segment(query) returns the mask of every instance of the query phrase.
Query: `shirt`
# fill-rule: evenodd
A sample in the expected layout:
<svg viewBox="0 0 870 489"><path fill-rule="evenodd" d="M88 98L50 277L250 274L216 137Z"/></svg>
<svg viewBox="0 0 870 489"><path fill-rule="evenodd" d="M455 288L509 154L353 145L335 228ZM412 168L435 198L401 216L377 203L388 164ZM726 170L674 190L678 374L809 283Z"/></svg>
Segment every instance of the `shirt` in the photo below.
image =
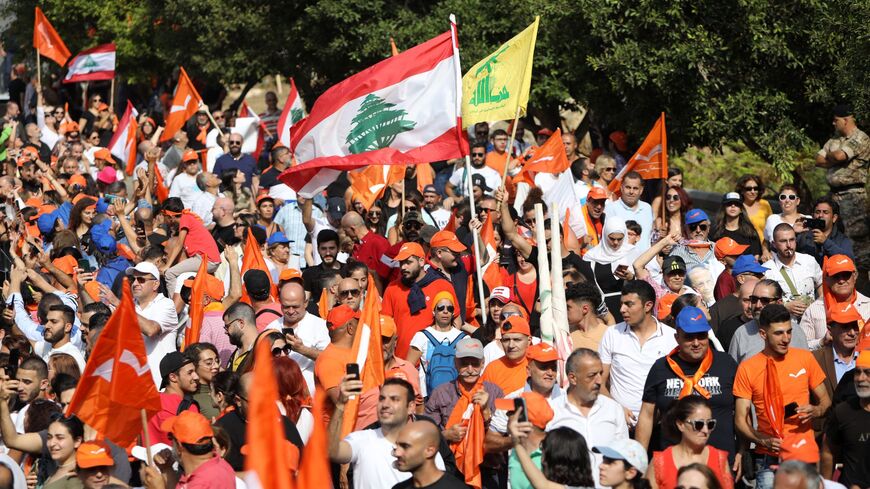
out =
<svg viewBox="0 0 870 489"><path fill-rule="evenodd" d="M641 407L644 387L648 373L655 361L671 352L677 345L673 328L656 321L657 329L642 346L633 330L624 322L617 324L606 331L601 341L599 352L603 364L610 365L610 394L619 404L629 409L637 416Z"/></svg>
<svg viewBox="0 0 870 489"><path fill-rule="evenodd" d="M507 429L508 421L508 412L500 409L496 409L492 411L492 417L489 424L489 430L506 436L508 433ZM556 382L547 398L548 400L555 401L567 393L559 387L558 382ZM513 392L503 397L509 399L513 399L519 397L524 393L532 391L531 387L527 381L522 391Z"/></svg>
<svg viewBox="0 0 870 489"><path fill-rule="evenodd" d="M223 320L223 315L224 311L221 307L219 310L207 310L204 312L199 341L213 344L218 351L218 355L221 365L226 365L236 347L231 344L225 329L225 324Z"/></svg>
<svg viewBox="0 0 870 489"><path fill-rule="evenodd" d="M161 403L161 409L149 419L147 425L151 443L153 444L160 443L164 443L171 446L172 442L169 437L168 433L163 431L161 427L163 422L168 419L179 414L178 409L185 398L175 393L160 392L159 395ZM190 406L186 409L195 412L199 412L198 406L190 402Z"/></svg>
<svg viewBox="0 0 870 489"><path fill-rule="evenodd" d="M195 470L189 474L185 474L181 476L176 487L178 489L231 489L236 487L236 481L235 474L232 467L225 460L219 456L215 455L212 459L203 463Z"/></svg>
<svg viewBox="0 0 870 489"><path fill-rule="evenodd" d="M832 447L836 448L839 455L834 462L843 462L843 467L840 482L848 487L870 487L870 413L860 405L858 399L851 399L835 405L830 411L828 421L826 425L826 435Z"/></svg>
<svg viewBox="0 0 870 489"><path fill-rule="evenodd" d="M357 261L364 263L368 268L376 273L382 278L388 277L390 272L389 268L381 260L385 252L390 246L389 241L384 237L372 232L369 232L361 238L359 245L355 245L352 257Z"/></svg>
<svg viewBox="0 0 870 489"><path fill-rule="evenodd" d="M246 180L245 186L250 189L252 185L252 179L256 170L256 160L249 154L242 153L236 158L230 153L221 156L216 160L213 172L220 177L224 171L231 169L241 170L245 174Z"/></svg>
<svg viewBox="0 0 870 489"><path fill-rule="evenodd" d="M339 386L346 371L347 364L356 362L352 349L348 348L339 347L334 344L329 344L319 356L315 362L314 369L316 390L308 392L315 392L316 399L323 396L326 401L324 408L324 421L327 422L334 411L335 407L331 400L326 395L328 390Z"/></svg>
<svg viewBox="0 0 870 489"><path fill-rule="evenodd" d="M607 200L605 206L605 213L609 216L618 216L626 220L632 220L638 223L642 227L641 237L635 246L639 252L646 251L650 246L650 238L653 225L653 219L652 210L649 204L642 201L638 201L634 208L628 207L622 199L615 201Z"/></svg>
<svg viewBox="0 0 870 489"><path fill-rule="evenodd" d="M202 220L190 214L182 214L180 218L179 225L179 230L188 230L184 242L185 251L189 257L194 257L198 254L204 254L210 263L219 263L221 260L220 253L213 237L206 229Z"/></svg>
<svg viewBox="0 0 870 489"><path fill-rule="evenodd" d="M295 336L299 338L306 347L313 348L323 351L330 344L330 340L325 320L311 314L306 313L300 321L296 324L288 327L293 327ZM310 394L315 392L314 366L315 361L297 352L294 351L288 356L298 364L308 385ZM270 324L266 329L274 329L279 331L284 327L283 318L279 318Z"/></svg>
<svg viewBox="0 0 870 489"><path fill-rule="evenodd" d="M160 362L166 354L176 350L176 342L179 325L178 318L173 301L161 294L157 294L151 302L144 308L136 301L136 313L159 324L160 331L152 337L144 336L145 349L151 373L157 386L161 385L162 379L159 366Z"/></svg>
<svg viewBox="0 0 870 489"><path fill-rule="evenodd" d="M824 300L820 297L808 307L801 318L800 325L807 339L809 349L814 350L818 349L822 346L822 342L828 332ZM854 304L859 313L866 322L870 317L870 298L857 291Z"/></svg>
<svg viewBox="0 0 870 489"><path fill-rule="evenodd" d="M384 293L382 304L381 314L394 318L397 326L398 341L396 347L395 355L406 359L411 339L415 333L429 326L433 322L432 310L433 306L432 302L437 294L442 291L446 291L450 293L453 299L454 303L458 303L451 283L445 279L439 278L422 288L426 301L426 306L412 315L408 303L409 288L399 281L394 282L387 287Z"/></svg>
<svg viewBox="0 0 870 489"><path fill-rule="evenodd" d="M428 395L426 384L426 377L428 370L428 365L434 346L430 352L430 341L422 331L415 333L410 343L410 346L421 352L419 374L419 380L424 398ZM430 326L424 329L429 332L439 343L448 344L454 341L463 331L453 328L446 332L437 331L434 326Z"/></svg>
<svg viewBox="0 0 870 489"><path fill-rule="evenodd" d="M835 350L833 353L833 361L836 374L836 383L838 383L845 373L855 368L855 361L858 356L860 352L856 349L853 353L853 355L850 359L849 363L843 362ZM829 347L833 350L833 346Z"/></svg>
<svg viewBox="0 0 870 489"><path fill-rule="evenodd" d="M521 361L515 364L510 363L506 357L502 357L489 364L485 369L482 377L485 382L492 382L508 394L521 390L527 378L527 371L528 359L523 357Z"/></svg>
<svg viewBox="0 0 870 489"><path fill-rule="evenodd" d="M476 168L472 166L467 168L463 167L456 169L450 177L449 182L453 187L454 194L465 195L468 193L467 187L468 187L467 179L471 178L475 175L482 175L489 190L484 194L492 195L495 189L501 186L501 174L495 170L487 166L480 168Z"/></svg>
<svg viewBox="0 0 870 489"><path fill-rule="evenodd" d="M511 489L534 489L529 481L516 454L516 450L510 450L508 461L508 473ZM542 465L542 452L540 447L530 453L529 457L534 465L540 470Z"/></svg>
<svg viewBox="0 0 870 489"><path fill-rule="evenodd" d="M820 266L812 256L797 252L791 266L784 265L777 254L774 254L772 259L761 265L769 269L764 274L766 278L771 279L779 283L784 292L783 301L788 302L800 296L816 297L816 289L822 285L822 272ZM788 276L795 289L792 289L784 277L783 272Z"/></svg>
<svg viewBox="0 0 870 489"><path fill-rule="evenodd" d="M460 398L460 393L457 381L444 383L433 390L426 403L425 408L425 414L438 424L439 428L444 429L449 427L446 424L456 404ZM484 381L482 385L483 389L489 394L488 406L491 412L495 411L494 403L496 399L503 398L504 394L502 389L494 383Z"/></svg>
<svg viewBox="0 0 870 489"><path fill-rule="evenodd" d="M361 394L358 409L356 422L354 426L354 430L359 430L364 429L378 421L377 416L377 405L379 396L380 386L376 386ZM400 358L394 356L392 366L385 368L385 377L396 377L401 378L409 382L414 389L417 406L423 405L423 396L421 396L418 372L416 368L410 363Z"/></svg>
<svg viewBox="0 0 870 489"><path fill-rule="evenodd" d="M49 343L45 341L39 341L34 344L34 353L38 355L47 362L52 355L61 353L69 355L75 360L79 368L80 372L84 372L85 366L85 360L81 351L70 342L66 343L60 347L55 348Z"/></svg>
<svg viewBox="0 0 870 489"><path fill-rule="evenodd" d="M748 358L761 352L764 348L764 340L760 337L758 323L753 319L736 330L731 340L728 352L732 357L739 364ZM808 350L807 340L802 330L793 319L792 321L792 337L790 345L793 348Z"/></svg>
<svg viewBox="0 0 870 489"><path fill-rule="evenodd" d="M392 489L467 489L468 487L464 482L459 480L449 473L443 472L441 477L435 482L426 486L415 486L414 483L413 478L409 478L394 485Z"/></svg>
<svg viewBox="0 0 870 489"><path fill-rule="evenodd" d="M185 208L191 208L196 200L203 191L199 189L196 183L196 176L192 176L185 172L175 174L169 189L169 196L181 198Z"/></svg>
<svg viewBox="0 0 870 489"><path fill-rule="evenodd" d="M398 471L393 465L395 458L392 454L393 444L385 438L381 428L352 432L343 440L350 445L352 453L350 462L353 466L353 489L380 489L394 487L398 482L411 478L411 473ZM444 470L443 460L439 453L436 457L436 465L440 470Z"/></svg>
<svg viewBox="0 0 870 489"><path fill-rule="evenodd" d="M209 192L200 192L189 207L191 211L202 219L203 225L207 227L213 223L213 212L212 212L217 196Z"/></svg>

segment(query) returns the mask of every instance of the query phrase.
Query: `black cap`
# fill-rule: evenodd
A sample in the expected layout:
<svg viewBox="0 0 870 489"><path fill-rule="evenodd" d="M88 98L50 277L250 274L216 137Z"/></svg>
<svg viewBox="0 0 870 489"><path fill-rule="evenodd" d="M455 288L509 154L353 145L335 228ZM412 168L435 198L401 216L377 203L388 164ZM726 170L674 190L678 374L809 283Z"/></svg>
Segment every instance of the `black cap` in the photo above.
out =
<svg viewBox="0 0 870 489"><path fill-rule="evenodd" d="M256 300L264 300L269 297L271 283L268 276L264 271L257 269L253 269L246 271L243 277L244 286L249 295Z"/></svg>
<svg viewBox="0 0 870 489"><path fill-rule="evenodd" d="M833 113L834 117L838 117L840 118L847 117L855 115L852 107L846 104L838 104L833 109Z"/></svg>
<svg viewBox="0 0 870 489"><path fill-rule="evenodd" d="M188 364L193 363L192 359L182 353L177 351L173 351L165 355L160 361L159 368L162 379L160 388L165 388L168 382L168 378L169 374L178 372L182 367Z"/></svg>
<svg viewBox="0 0 870 489"><path fill-rule="evenodd" d="M337 221L341 220L343 216L347 211L346 204L343 197L331 197L327 199L327 211L333 220Z"/></svg>
<svg viewBox="0 0 870 489"><path fill-rule="evenodd" d="M484 192L488 192L493 190L486 185L486 181L485 177L481 174L473 174L472 177L472 185L480 188Z"/></svg>
<svg viewBox="0 0 870 489"><path fill-rule="evenodd" d="M664 258L662 265L662 272L666 275L671 272L676 271L681 271L686 272L687 268L683 257L671 255Z"/></svg>
<svg viewBox="0 0 870 489"><path fill-rule="evenodd" d="M416 211L407 211L404 215L402 223L413 222L417 222L421 224L426 225L422 218L420 214Z"/></svg>

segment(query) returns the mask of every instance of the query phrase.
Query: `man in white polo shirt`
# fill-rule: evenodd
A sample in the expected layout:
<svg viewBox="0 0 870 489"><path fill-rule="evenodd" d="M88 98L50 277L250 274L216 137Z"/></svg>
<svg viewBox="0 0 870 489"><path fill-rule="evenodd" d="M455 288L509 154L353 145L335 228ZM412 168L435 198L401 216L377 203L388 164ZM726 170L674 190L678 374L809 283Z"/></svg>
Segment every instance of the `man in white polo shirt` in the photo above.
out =
<svg viewBox="0 0 870 489"><path fill-rule="evenodd" d="M659 322L653 315L655 304L655 291L649 283L641 280L625 281L622 291L620 310L625 321L608 329L602 338L599 350L604 369L603 384L604 393L609 395L624 408L626 422L632 427L635 426L642 403L643 390L648 373L653 363L670 352L677 346L674 329Z"/></svg>
<svg viewBox="0 0 870 489"><path fill-rule="evenodd" d="M160 284L160 274L156 265L150 262L140 262L134 267L126 268L126 274L130 281L132 295L134 299L140 329L143 335L149 366L156 384L160 386L162 382L159 365L163 357L176 349L177 332L180 327L176 310L173 301L158 292Z"/></svg>
<svg viewBox="0 0 870 489"><path fill-rule="evenodd" d="M623 409L617 402L600 394L603 383L604 366L598 353L586 348L579 348L572 353L566 361L565 367L569 382L567 394L556 399L549 399L550 404L554 411L554 417L547 426L547 431L562 427L568 427L583 435L590 450L589 454L593 467L598 467L602 461L601 456L591 452L592 446L609 445L620 439L627 439L629 434ZM592 470L597 488L601 486L599 480L599 470Z"/></svg>
<svg viewBox="0 0 870 489"><path fill-rule="evenodd" d="M796 252L796 234L792 226L787 223L781 223L774 228L772 245L775 252L773 258L762 265L769 270L764 273L766 277L779 283L784 292L783 301L785 306L796 321L800 320L805 310L816 298L821 296L822 278L822 272L820 267L813 256Z"/></svg>
<svg viewBox="0 0 870 489"><path fill-rule="evenodd" d="M651 206L640 199L644 186L643 178L636 171L628 171L622 178L620 200L607 200L605 206L605 216L617 216L627 221L632 220L638 223L641 227L641 237L635 246L640 251L646 251L650 246L650 238L653 225L653 216Z"/></svg>

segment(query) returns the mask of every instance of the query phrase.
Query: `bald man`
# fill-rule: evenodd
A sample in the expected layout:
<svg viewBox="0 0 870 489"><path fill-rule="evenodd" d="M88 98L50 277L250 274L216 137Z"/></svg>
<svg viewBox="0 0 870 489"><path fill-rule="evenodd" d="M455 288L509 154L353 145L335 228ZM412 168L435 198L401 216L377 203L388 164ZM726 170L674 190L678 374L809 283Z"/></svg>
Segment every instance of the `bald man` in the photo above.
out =
<svg viewBox="0 0 870 489"><path fill-rule="evenodd" d="M234 204L231 198L223 197L217 197L211 210L214 226L211 231L212 235L217 243L222 252L225 246L235 244L236 241L235 234Z"/></svg>
<svg viewBox="0 0 870 489"><path fill-rule="evenodd" d="M755 286L758 282L758 278L750 275L743 283L739 285L737 292L737 299L740 309L740 314L719 321L717 328L715 332L722 345L730 345L731 340L735 332L738 328L752 319L752 315L750 298Z"/></svg>
<svg viewBox="0 0 870 489"><path fill-rule="evenodd" d="M362 296L364 292L361 288L359 281L353 278L342 278L338 285L337 294L339 304L345 304L355 311L359 311L362 300Z"/></svg>
<svg viewBox="0 0 870 489"><path fill-rule="evenodd" d="M464 489L468 487L451 475L437 468L435 461L440 441L440 432L436 425L429 421L422 420L409 423L399 432L392 455L397 459L394 464L396 469L402 472L410 472L412 477L393 486L393 489L397 489L431 487L441 489Z"/></svg>
<svg viewBox="0 0 870 489"><path fill-rule="evenodd" d="M366 225L364 218L358 212L350 211L341 218L341 228L347 236L351 238L355 244L352 256L354 260L364 263L369 269L374 271L375 282L379 291L383 291L383 284L390 273L390 269L382 260L383 255L390 246L389 242L385 237L370 231Z"/></svg>

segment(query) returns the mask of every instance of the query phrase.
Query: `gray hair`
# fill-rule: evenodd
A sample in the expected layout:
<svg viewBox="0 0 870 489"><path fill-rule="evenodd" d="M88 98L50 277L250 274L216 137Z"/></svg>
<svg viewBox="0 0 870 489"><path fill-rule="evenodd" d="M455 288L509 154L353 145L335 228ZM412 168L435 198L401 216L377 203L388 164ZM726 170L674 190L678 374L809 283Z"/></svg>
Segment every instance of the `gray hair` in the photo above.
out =
<svg viewBox="0 0 870 489"><path fill-rule="evenodd" d="M779 464L778 472L780 471L789 474L798 474L803 476L806 480L805 489L823 489L823 480L815 466L796 460L788 460Z"/></svg>
<svg viewBox="0 0 870 489"><path fill-rule="evenodd" d="M566 373L576 373L577 371L580 360L586 357L592 358L599 361L601 360L598 352L587 348L578 348L572 352L566 361L565 365Z"/></svg>

